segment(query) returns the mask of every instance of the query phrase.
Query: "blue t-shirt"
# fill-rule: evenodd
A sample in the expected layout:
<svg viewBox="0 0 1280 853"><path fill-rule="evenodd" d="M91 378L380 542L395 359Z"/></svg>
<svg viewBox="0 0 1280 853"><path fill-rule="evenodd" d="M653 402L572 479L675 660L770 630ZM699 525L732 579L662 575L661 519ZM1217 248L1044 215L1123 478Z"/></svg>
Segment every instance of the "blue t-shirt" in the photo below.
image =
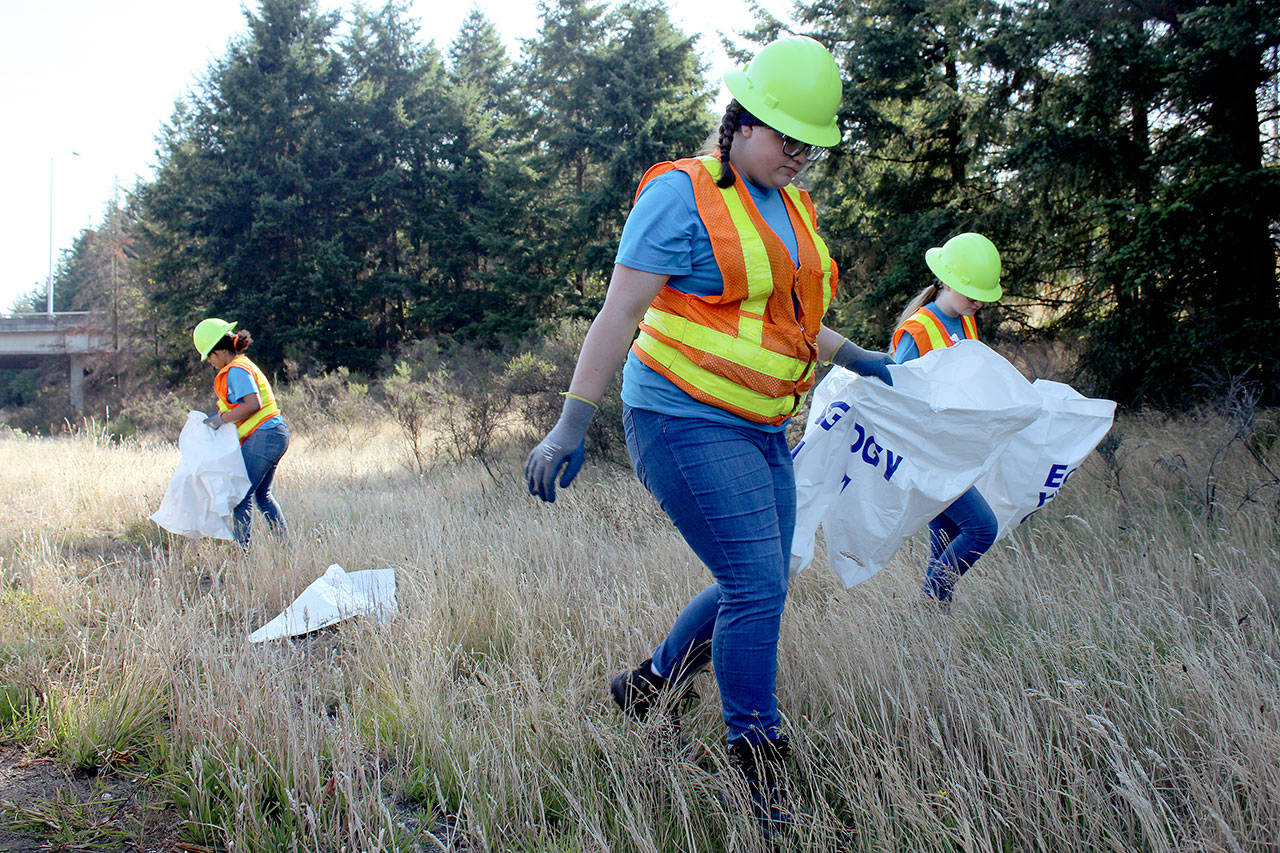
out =
<svg viewBox="0 0 1280 853"><path fill-rule="evenodd" d="M940 321L945 332L954 344L966 339L961 316L951 317L943 312L934 301L925 306ZM899 340L898 345L891 355L896 363L902 363L920 356L918 345L910 334L904 333Z"/></svg>
<svg viewBox="0 0 1280 853"><path fill-rule="evenodd" d="M257 385L249 371L239 366L233 366L228 369L227 376L227 392L228 402L232 405L240 404L247 396L259 393ZM270 429L277 428L282 422L280 415L274 415L258 425L257 429Z"/></svg>
<svg viewBox="0 0 1280 853"><path fill-rule="evenodd" d="M672 276L667 285L678 291L699 296L714 296L723 293L723 278L714 256L709 235L697 211L691 176L674 169L648 182L625 222L615 262L645 272ZM745 424L770 432L783 430L786 424L772 425L749 421L723 409L696 400L643 362L631 351L624 365L622 399L627 405L679 417L695 417L738 426ZM798 261L798 244L781 191L761 188L742 180L763 219L787 247L794 264Z"/></svg>

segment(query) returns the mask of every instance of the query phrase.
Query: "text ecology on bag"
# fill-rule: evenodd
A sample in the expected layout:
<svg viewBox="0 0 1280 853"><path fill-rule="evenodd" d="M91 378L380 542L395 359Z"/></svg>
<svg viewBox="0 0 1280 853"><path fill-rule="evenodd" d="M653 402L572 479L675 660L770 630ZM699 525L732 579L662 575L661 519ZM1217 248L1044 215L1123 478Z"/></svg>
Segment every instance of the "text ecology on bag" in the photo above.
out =
<svg viewBox="0 0 1280 853"><path fill-rule="evenodd" d="M878 469L883 459L882 476L886 482L890 482L904 458L889 448L879 444L871 433L860 423L854 421L852 428L854 437L849 446L850 453L864 463ZM828 432L851 410L850 404L837 400L828 405L818 420L818 426ZM797 444L792 453L793 460L805 445L803 440ZM841 484L841 492L852 481L846 473Z"/></svg>

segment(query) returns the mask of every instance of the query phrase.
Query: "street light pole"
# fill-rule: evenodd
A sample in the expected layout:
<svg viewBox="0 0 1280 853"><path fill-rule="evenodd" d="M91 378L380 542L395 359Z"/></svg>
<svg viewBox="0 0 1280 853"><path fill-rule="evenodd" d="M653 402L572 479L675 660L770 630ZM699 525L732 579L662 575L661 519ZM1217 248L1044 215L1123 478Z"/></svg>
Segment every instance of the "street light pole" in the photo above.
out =
<svg viewBox="0 0 1280 853"><path fill-rule="evenodd" d="M54 158L51 154L50 159L49 202L49 234L48 257L48 272L46 292L46 312L51 318L54 312L53 307L53 225Z"/></svg>

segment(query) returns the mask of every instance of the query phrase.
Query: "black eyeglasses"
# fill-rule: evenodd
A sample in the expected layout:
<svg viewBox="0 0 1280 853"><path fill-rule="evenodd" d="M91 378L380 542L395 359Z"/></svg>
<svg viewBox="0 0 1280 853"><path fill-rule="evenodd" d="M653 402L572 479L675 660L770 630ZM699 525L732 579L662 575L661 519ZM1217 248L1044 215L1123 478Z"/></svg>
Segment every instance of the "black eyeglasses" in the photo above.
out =
<svg viewBox="0 0 1280 853"><path fill-rule="evenodd" d="M823 158L827 152L827 148L798 140L776 131L781 139L783 153L789 157L802 157L809 162L814 162Z"/></svg>

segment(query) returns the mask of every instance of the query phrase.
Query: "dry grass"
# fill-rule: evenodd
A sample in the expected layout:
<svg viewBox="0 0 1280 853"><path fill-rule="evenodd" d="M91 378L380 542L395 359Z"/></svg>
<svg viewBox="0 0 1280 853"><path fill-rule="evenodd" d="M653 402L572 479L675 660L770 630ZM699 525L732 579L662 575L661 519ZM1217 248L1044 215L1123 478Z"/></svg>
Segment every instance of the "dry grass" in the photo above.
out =
<svg viewBox="0 0 1280 853"><path fill-rule="evenodd" d="M519 442L487 474L480 465L439 464L411 474L403 438L390 423L317 425L295 437L276 487L295 534L286 544L260 533L247 556L226 543L171 540L144 519L157 506L178 455L173 445L140 439L114 444L92 429L61 440L0 436L0 483L11 511L0 519L0 672L5 736L81 769L148 776L180 818L188 842L238 850L748 850L757 844L748 821L725 803L718 701L708 678L688 726L689 749L675 751L658 730L622 721L605 697L609 674L646 656L706 575L650 498L625 470L592 468L553 506L540 505L522 491ZM845 592L820 565L796 578L784 623L779 696L799 752L802 819L785 846L810 850L1271 850L1280 838L1280 574L1275 483L1239 443L1222 453L1231 424L1208 415L1178 422L1127 418L1106 459L1095 455L1053 505L996 548L961 584L951 618L916 607L920 543L869 583ZM396 567L401 617L386 626L358 620L301 640L250 647L245 638L334 561L349 569ZM1203 485L1212 473L1216 506L1208 513Z"/></svg>

